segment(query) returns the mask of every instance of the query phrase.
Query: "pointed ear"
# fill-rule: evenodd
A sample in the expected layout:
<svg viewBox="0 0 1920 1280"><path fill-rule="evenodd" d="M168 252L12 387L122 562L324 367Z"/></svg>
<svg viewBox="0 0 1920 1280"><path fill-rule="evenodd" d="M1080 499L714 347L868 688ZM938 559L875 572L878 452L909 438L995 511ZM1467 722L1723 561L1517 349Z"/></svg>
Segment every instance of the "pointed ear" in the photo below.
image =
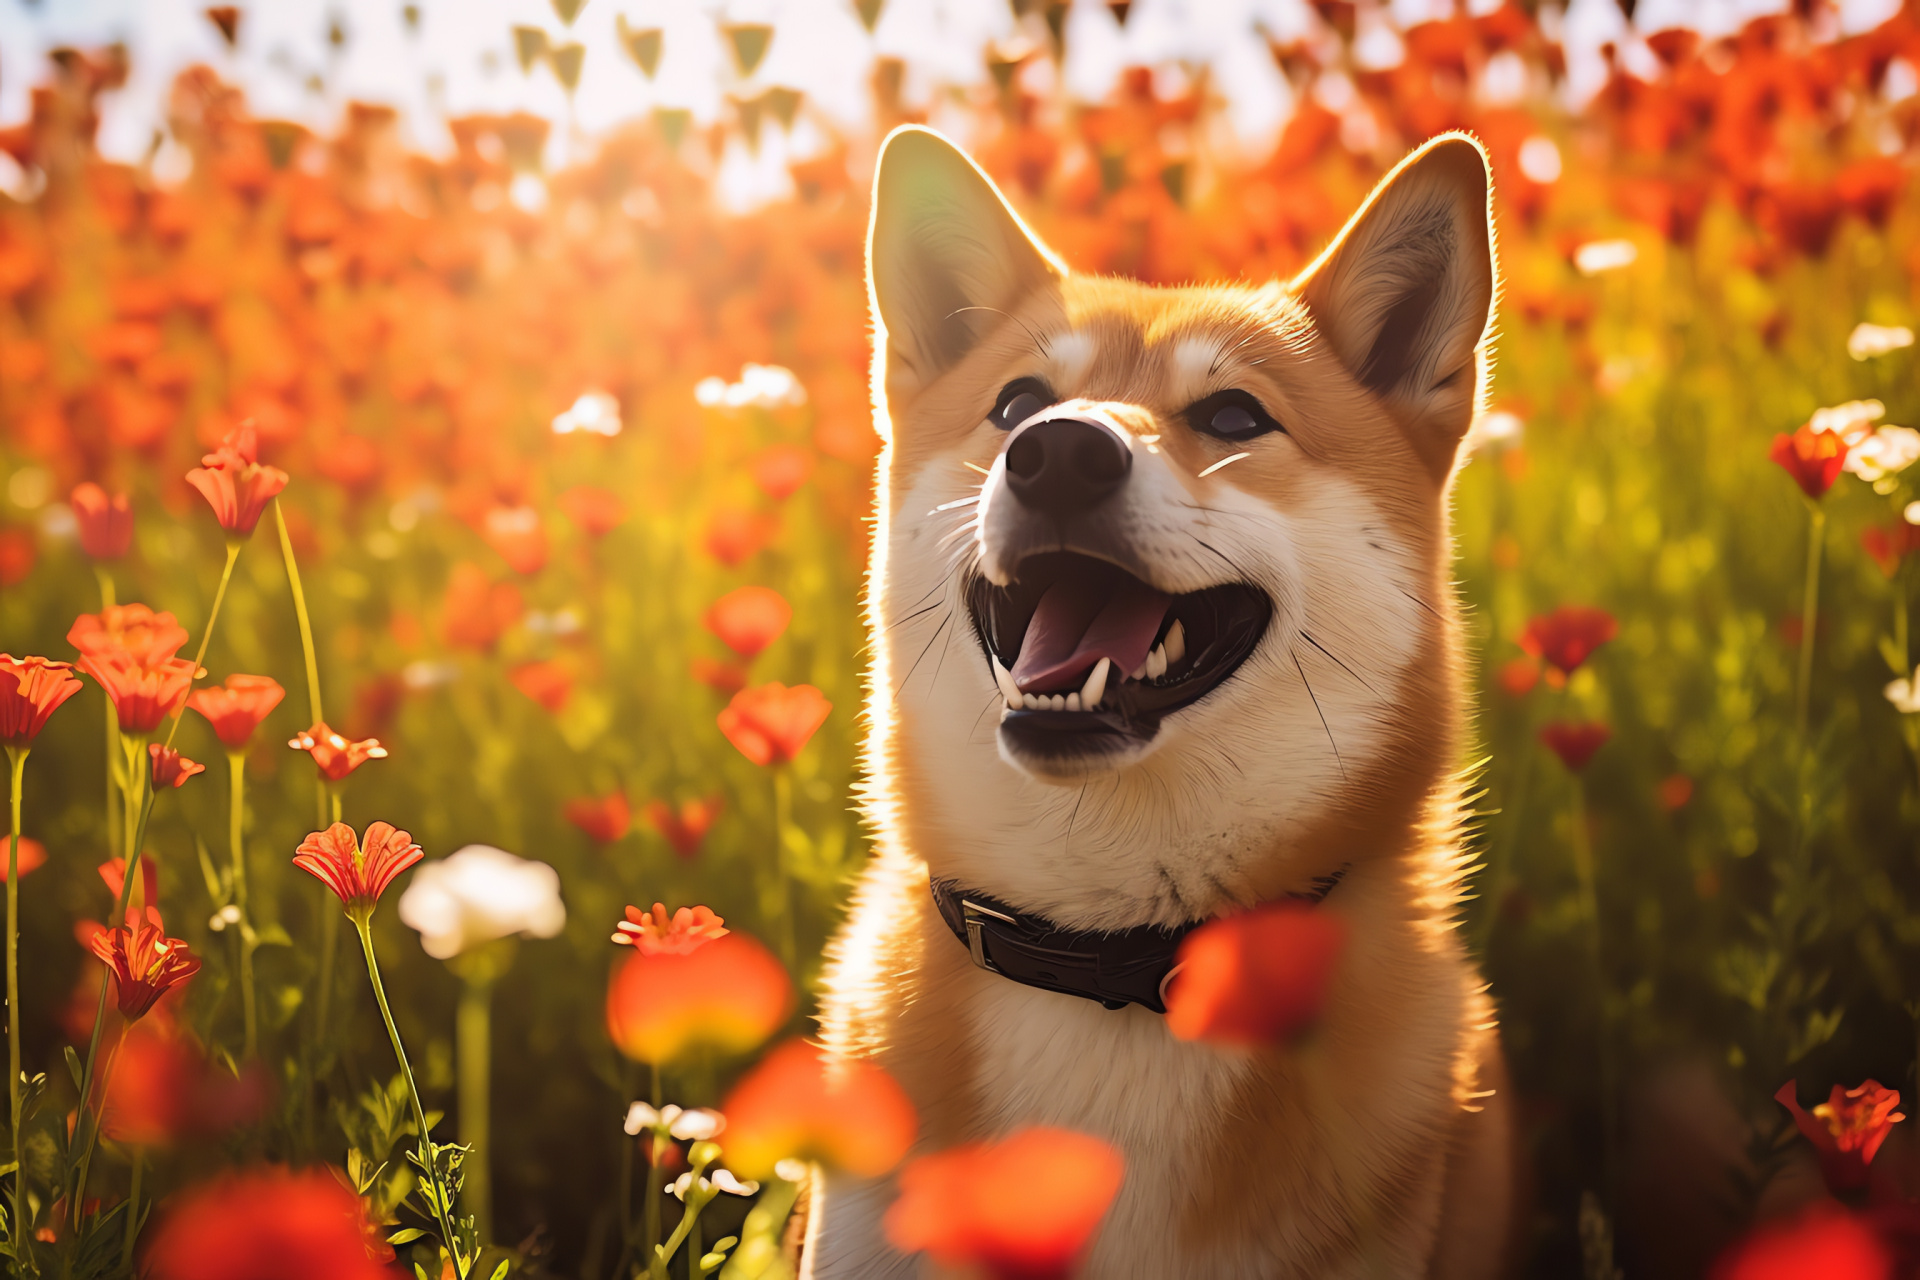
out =
<svg viewBox="0 0 1920 1280"><path fill-rule="evenodd" d="M1455 134L1438 137L1411 154L1385 178L1331 246L1295 283L1318 327L1346 368L1371 390L1412 418L1422 452L1449 463L1477 408L1486 369L1490 314L1496 290L1488 167L1481 147L1467 136Z"/></svg>
<svg viewBox="0 0 1920 1280"><path fill-rule="evenodd" d="M877 169L868 242L870 298L878 329L885 340L887 385L901 390L926 385L965 354L1028 293L1065 277L1065 268L1033 236L987 176L941 134L910 125L896 130L883 143Z"/></svg>

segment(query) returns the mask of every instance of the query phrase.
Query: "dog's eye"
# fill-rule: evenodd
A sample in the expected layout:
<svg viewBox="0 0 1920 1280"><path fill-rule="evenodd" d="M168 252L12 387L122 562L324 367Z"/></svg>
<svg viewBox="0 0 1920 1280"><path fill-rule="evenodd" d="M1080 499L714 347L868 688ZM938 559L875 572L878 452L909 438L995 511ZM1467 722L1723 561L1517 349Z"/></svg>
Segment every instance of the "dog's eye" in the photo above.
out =
<svg viewBox="0 0 1920 1280"><path fill-rule="evenodd" d="M1216 393L1190 406L1186 412L1188 423L1195 431L1226 440L1238 442L1276 431L1284 432L1285 428L1264 409L1258 400L1245 391L1234 389Z"/></svg>
<svg viewBox="0 0 1920 1280"><path fill-rule="evenodd" d="M991 415L992 424L1002 430L1010 430L1057 401L1051 390L1037 378L1022 378L1009 383L1000 393Z"/></svg>

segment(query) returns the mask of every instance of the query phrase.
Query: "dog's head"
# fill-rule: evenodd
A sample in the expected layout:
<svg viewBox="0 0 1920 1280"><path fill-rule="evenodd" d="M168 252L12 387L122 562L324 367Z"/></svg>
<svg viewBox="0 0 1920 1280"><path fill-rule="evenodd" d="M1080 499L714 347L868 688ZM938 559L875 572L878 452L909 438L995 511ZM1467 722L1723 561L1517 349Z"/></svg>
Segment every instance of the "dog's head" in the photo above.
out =
<svg viewBox="0 0 1920 1280"><path fill-rule="evenodd" d="M1179 920L1264 897L1326 870L1373 828L1406 830L1453 762L1459 714L1448 578L1447 492L1460 444L1485 392L1494 273L1487 167L1477 144L1457 135L1432 141L1394 169L1323 256L1290 285L1166 288L1072 275L1029 231L982 172L935 132L903 128L888 139L879 164L869 245L880 427L887 438L871 606L877 653L870 705L877 807L942 874L1068 921L1097 925Z"/></svg>

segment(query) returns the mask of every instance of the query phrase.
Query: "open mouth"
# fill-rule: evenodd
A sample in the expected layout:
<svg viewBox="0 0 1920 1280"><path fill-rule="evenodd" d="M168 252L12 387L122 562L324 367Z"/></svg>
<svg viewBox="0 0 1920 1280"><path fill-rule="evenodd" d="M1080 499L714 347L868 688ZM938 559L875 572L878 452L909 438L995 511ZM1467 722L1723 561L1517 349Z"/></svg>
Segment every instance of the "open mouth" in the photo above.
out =
<svg viewBox="0 0 1920 1280"><path fill-rule="evenodd" d="M1198 700L1229 678L1255 648L1270 622L1274 607L1264 591L1240 582L1177 595L1162 593L1113 563L1074 552L1047 552L1021 560L1013 583L1003 588L977 578L969 593L975 626L1008 708L1000 730L1025 749L1051 755L1112 751L1152 739L1163 717Z"/></svg>

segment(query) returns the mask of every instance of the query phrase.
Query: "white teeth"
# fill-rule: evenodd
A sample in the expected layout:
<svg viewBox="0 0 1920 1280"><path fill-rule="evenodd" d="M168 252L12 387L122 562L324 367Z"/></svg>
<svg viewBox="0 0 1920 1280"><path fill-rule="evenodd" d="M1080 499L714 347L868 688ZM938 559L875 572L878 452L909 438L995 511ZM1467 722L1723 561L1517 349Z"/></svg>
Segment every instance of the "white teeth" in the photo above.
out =
<svg viewBox="0 0 1920 1280"><path fill-rule="evenodd" d="M1065 695L1065 710L1073 712L1082 711L1082 701L1079 693L1075 692Z"/></svg>
<svg viewBox="0 0 1920 1280"><path fill-rule="evenodd" d="M1148 664L1144 661L1140 666L1136 668L1128 674L1128 678L1135 681L1139 681L1145 679L1147 675Z"/></svg>
<svg viewBox="0 0 1920 1280"><path fill-rule="evenodd" d="M1028 710L1037 710L1042 709L1042 700L1035 695L1031 694L1024 694L1022 700L1022 706Z"/></svg>
<svg viewBox="0 0 1920 1280"><path fill-rule="evenodd" d="M1169 665L1177 663L1185 656L1186 647L1183 624L1177 619L1170 629L1164 643L1165 654Z"/></svg>
<svg viewBox="0 0 1920 1280"><path fill-rule="evenodd" d="M1146 674L1149 679L1156 679L1165 673L1168 665L1168 660L1164 644L1156 647L1149 655L1145 667Z"/></svg>
<svg viewBox="0 0 1920 1280"><path fill-rule="evenodd" d="M1013 678L996 657L991 660L996 681L1010 709L1020 709L1024 704L1023 697Z"/></svg>
<svg viewBox="0 0 1920 1280"><path fill-rule="evenodd" d="M1066 700L1064 696L1056 694L1051 696L1049 704L1051 710L1058 711L1066 710Z"/></svg>
<svg viewBox="0 0 1920 1280"><path fill-rule="evenodd" d="M1106 685L1112 665L1111 660L1103 657L1096 665L1078 695L1082 708L1092 710L1098 707L1104 695Z"/></svg>

